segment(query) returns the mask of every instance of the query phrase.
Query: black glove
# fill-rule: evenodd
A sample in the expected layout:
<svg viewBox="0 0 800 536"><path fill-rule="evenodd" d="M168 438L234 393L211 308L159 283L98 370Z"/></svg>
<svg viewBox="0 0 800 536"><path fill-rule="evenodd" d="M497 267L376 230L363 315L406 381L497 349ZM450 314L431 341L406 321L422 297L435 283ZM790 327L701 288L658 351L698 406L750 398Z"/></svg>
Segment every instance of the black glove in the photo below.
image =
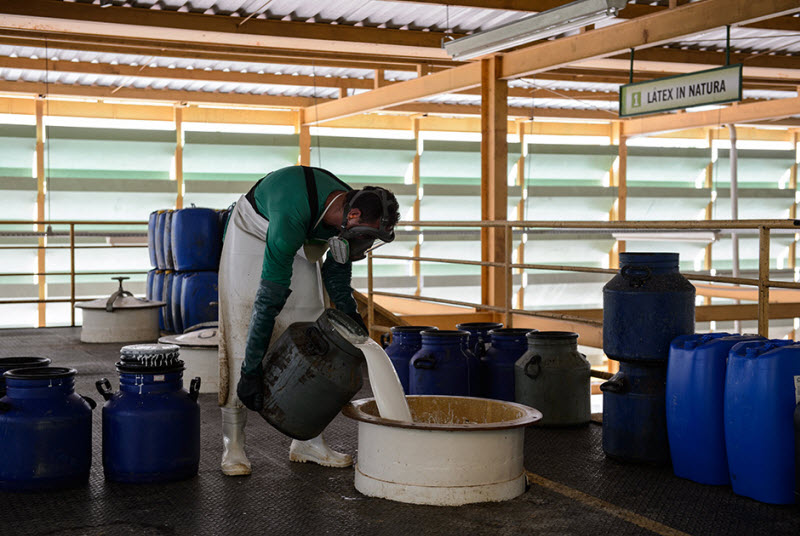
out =
<svg viewBox="0 0 800 536"><path fill-rule="evenodd" d="M262 409L264 404L263 385L263 374L261 365L259 364L255 372L248 374L242 372L237 387L237 395L240 401L248 408L259 413Z"/></svg>
<svg viewBox="0 0 800 536"><path fill-rule="evenodd" d="M368 329L361 316L357 311L353 312L345 313L359 325L363 331L365 336L369 334Z"/></svg>
<svg viewBox="0 0 800 536"><path fill-rule="evenodd" d="M291 292L288 288L268 280L261 279L253 307L248 333L244 361L242 365L242 377L246 374L253 375L260 365L267 351L275 323L275 319L282 309Z"/></svg>

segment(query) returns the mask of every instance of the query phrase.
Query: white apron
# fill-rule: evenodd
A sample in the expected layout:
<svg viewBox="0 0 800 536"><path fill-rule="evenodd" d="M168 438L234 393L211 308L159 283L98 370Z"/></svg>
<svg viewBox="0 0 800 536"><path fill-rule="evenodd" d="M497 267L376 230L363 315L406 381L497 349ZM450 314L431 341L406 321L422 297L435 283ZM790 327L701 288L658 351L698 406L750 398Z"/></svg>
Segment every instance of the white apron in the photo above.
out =
<svg viewBox="0 0 800 536"><path fill-rule="evenodd" d="M228 408L239 408L243 407L236 394L236 388L240 375L246 347L248 331L254 303L261 277L266 235L269 222L255 211L245 196L241 196L231 214L223 246L219 271L219 356L220 374L219 405ZM302 247L295 255L290 287L291 293L285 305L276 319L270 344L277 340L291 323L303 321L315 321L325 310L325 300L317 259L309 260Z"/></svg>

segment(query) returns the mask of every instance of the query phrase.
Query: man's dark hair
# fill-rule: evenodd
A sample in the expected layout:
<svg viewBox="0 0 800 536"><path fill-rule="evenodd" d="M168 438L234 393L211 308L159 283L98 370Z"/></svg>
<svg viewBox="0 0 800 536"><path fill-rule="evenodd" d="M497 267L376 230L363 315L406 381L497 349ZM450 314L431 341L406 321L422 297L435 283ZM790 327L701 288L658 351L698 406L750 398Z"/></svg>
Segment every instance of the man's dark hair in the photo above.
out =
<svg viewBox="0 0 800 536"><path fill-rule="evenodd" d="M380 220L383 210L380 193L376 193L381 190L385 193L388 204L388 222L391 227L395 226L399 220L400 216L399 211L399 204L394 194L390 191L384 188L375 186L364 186L363 192L373 192L373 195L362 195L355 199L355 203L351 205L351 201L360 190L351 190L346 194L345 202L350 205L350 209L359 209L361 212L361 221L372 222Z"/></svg>

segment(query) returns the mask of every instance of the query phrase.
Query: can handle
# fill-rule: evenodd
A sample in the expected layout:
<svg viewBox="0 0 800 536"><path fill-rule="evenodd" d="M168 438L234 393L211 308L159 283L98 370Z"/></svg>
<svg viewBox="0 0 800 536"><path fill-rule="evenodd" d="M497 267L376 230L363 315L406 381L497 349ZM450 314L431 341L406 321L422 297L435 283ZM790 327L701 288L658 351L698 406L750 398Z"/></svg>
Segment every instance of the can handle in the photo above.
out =
<svg viewBox="0 0 800 536"><path fill-rule="evenodd" d="M524 368L524 372L529 378L536 379L541 373L541 362L542 358L540 354L536 354L527 362ZM536 366L536 371L534 372L531 371L532 366Z"/></svg>
<svg viewBox="0 0 800 536"><path fill-rule="evenodd" d="M628 389L628 384L626 380L624 375L618 373L608 380L600 385L600 391L607 392L619 394L626 392Z"/></svg>
<svg viewBox="0 0 800 536"><path fill-rule="evenodd" d="M201 383L201 377L195 377L190 381L189 397L195 402L197 401L199 394Z"/></svg>
<svg viewBox="0 0 800 536"><path fill-rule="evenodd" d="M4 413L9 411L12 409L12 405L4 402L0 402L0 413Z"/></svg>
<svg viewBox="0 0 800 536"><path fill-rule="evenodd" d="M79 395L90 407L91 410L93 410L97 407L97 403L91 398L87 396L83 395Z"/></svg>
<svg viewBox="0 0 800 536"><path fill-rule="evenodd" d="M478 359L482 360L486 357L486 353L485 342L482 336L479 335L476 343L473 349L473 353Z"/></svg>
<svg viewBox="0 0 800 536"><path fill-rule="evenodd" d="M648 280L652 277L652 270L647 266L625 265L620 271L620 275L627 280L632 287L636 288L640 287Z"/></svg>
<svg viewBox="0 0 800 536"><path fill-rule="evenodd" d="M431 354L427 354L415 359L413 362L414 367L418 369L432 370L435 369L436 363L435 357Z"/></svg>
<svg viewBox="0 0 800 536"><path fill-rule="evenodd" d="M380 343L383 349L387 348L390 344L390 333L386 332L388 333L385 333L381 334L380 339Z"/></svg>
<svg viewBox="0 0 800 536"><path fill-rule="evenodd" d="M103 378L100 380L96 381L95 385L98 391L101 395L107 402L112 397L113 393L111 384L107 378Z"/></svg>
<svg viewBox="0 0 800 536"><path fill-rule="evenodd" d="M329 345L321 331L315 326L309 326L305 332L306 338L309 343L318 354L323 355L328 353L330 349Z"/></svg>

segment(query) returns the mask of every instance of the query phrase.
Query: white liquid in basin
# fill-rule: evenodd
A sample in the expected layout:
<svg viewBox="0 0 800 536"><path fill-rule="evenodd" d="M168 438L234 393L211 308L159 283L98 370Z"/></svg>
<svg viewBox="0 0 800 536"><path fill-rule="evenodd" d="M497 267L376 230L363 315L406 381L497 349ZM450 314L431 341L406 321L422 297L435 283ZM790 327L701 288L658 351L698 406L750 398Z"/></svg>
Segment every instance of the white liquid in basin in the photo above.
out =
<svg viewBox="0 0 800 536"><path fill-rule="evenodd" d="M399 421L412 422L412 417L399 379L391 361L381 346L370 338L368 341L354 345L363 352L366 359L370 383L380 416L384 418Z"/></svg>

